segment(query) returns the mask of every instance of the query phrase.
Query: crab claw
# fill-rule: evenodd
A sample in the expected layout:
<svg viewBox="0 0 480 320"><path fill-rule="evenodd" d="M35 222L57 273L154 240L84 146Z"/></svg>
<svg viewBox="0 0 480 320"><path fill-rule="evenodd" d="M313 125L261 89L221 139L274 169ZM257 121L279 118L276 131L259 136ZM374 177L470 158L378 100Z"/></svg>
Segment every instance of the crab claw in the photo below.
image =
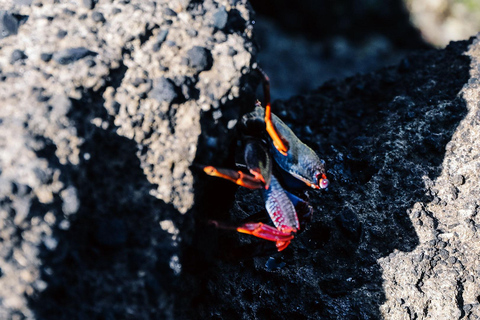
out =
<svg viewBox="0 0 480 320"><path fill-rule="evenodd" d="M244 173L241 171L237 171L229 169L218 168L211 166L204 166L203 171L207 174L211 176L218 177L231 181L241 186L251 189L259 189L264 188L264 182L251 175Z"/></svg>

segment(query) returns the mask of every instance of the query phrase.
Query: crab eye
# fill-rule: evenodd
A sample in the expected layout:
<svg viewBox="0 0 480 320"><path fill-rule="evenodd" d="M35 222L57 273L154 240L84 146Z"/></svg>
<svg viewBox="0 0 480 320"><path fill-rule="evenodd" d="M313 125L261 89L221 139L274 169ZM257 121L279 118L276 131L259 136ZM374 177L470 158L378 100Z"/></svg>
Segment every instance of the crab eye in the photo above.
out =
<svg viewBox="0 0 480 320"><path fill-rule="evenodd" d="M328 179L320 179L319 183L319 187L322 189L324 189L328 187L329 183Z"/></svg>
<svg viewBox="0 0 480 320"><path fill-rule="evenodd" d="M325 174L318 172L317 173L315 176L316 179L315 179L317 183L316 184L319 188L323 189L327 188L329 184L329 180L327 178Z"/></svg>

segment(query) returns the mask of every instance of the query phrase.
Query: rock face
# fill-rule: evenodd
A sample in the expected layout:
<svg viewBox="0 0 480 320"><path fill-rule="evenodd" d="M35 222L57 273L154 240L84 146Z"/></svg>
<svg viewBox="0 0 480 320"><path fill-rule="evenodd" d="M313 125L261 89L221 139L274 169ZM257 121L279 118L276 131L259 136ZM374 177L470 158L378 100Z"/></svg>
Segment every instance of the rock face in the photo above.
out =
<svg viewBox="0 0 480 320"><path fill-rule="evenodd" d="M245 1L209 0L200 2L180 1L82 1L60 4L55 1L0 1L0 191L0 319L48 318L123 319L171 318L173 313L174 288L182 269L180 242L189 243L189 235L178 236L184 220L193 220L194 182L190 169L195 157L204 162L220 161L228 155L219 149L231 141L233 132L231 122L241 115L245 106L253 105L253 91L248 83L255 84L257 76L252 74L253 56L251 13ZM217 11L223 13L220 26Z"/></svg>
<svg viewBox="0 0 480 320"><path fill-rule="evenodd" d="M480 317L479 214L479 101L478 92L480 40L453 43L444 50L419 53L403 60L400 65L340 81L330 82L310 94L275 103L272 109L327 162L331 185L326 192L308 192L315 214L312 222L282 254L270 251L272 243L207 226L207 219L235 223L264 208L258 191L236 190L230 184L190 171L195 163L233 166L235 126L241 115L254 106L253 88L257 85L251 11L245 0L165 1L82 1L64 4L48 1L0 2L0 27L3 31L0 47L0 319L235 319L447 319Z"/></svg>
<svg viewBox="0 0 480 320"><path fill-rule="evenodd" d="M219 232L219 258L210 268L196 299L195 311L205 318L215 315L220 319L233 314L239 319L293 318L298 319L475 319L480 316L479 262L480 252L478 209L479 187L478 135L480 131L478 95L479 39L454 43L442 51L430 51L409 56L398 65L373 73L328 83L310 94L274 104L273 109L297 134L326 160L331 185L326 192L309 192L315 215L310 226L295 238L290 247L283 253L251 258L252 245L266 246L265 242L243 235ZM238 222L261 210L263 205L259 193L239 189L233 208L223 219Z"/></svg>

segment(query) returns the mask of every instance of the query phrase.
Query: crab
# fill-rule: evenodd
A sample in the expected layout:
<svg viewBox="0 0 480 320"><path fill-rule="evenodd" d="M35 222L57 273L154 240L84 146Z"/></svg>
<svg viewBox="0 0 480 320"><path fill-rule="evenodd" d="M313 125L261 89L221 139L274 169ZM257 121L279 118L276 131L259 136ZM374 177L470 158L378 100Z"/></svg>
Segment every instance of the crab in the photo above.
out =
<svg viewBox="0 0 480 320"><path fill-rule="evenodd" d="M261 222L248 222L234 228L239 232L252 235L267 240L275 242L278 252L287 248L296 233L300 231L311 218L313 210L306 199L299 194L300 191L310 188L317 189L326 189L329 184L326 174L325 164L311 148L302 142L284 122L271 112L270 93L270 81L268 77L262 70L258 69L262 76L265 102L265 109L258 100L254 111L243 116L241 123L243 128L244 164L248 171L219 168L212 166L203 166L204 172L209 175L229 180L243 187L262 190L266 210L275 227ZM219 227L223 227L220 223L214 222Z"/></svg>

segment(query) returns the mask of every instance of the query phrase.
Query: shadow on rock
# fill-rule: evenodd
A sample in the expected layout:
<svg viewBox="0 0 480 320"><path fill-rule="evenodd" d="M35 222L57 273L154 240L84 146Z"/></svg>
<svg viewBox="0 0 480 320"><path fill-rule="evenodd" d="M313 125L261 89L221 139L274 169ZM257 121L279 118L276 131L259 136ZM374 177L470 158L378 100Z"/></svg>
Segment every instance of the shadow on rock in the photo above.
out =
<svg viewBox="0 0 480 320"><path fill-rule="evenodd" d="M56 218L56 224L53 229L58 245L51 248L44 247L39 255L43 263L41 268L42 278L46 283L46 289L30 299L30 305L39 319L170 319L173 306L173 296L177 275L181 271L179 247L175 239L182 216L173 207L149 195L152 186L146 179L136 156L137 146L135 142L116 134L112 119L107 116L102 101L85 100L72 102L69 118L74 122L79 138L84 139L78 165L64 165L58 162L53 143L41 137L46 147L37 154L48 160L50 167L60 170L60 179L67 187L68 192L40 210L53 212ZM65 220L64 212L72 214Z"/></svg>
<svg viewBox="0 0 480 320"><path fill-rule="evenodd" d="M432 200L426 191L431 183L440 173L446 147L459 123L466 114L466 103L458 94L469 77L469 58L463 55L469 45L466 41L452 44L444 50L420 53L404 59L398 66L336 82L330 82L311 94L275 104L272 110L289 124L300 138L315 149L327 162L331 186L327 192L310 192L310 201L315 211L313 222L302 234L298 235L286 251L270 256L234 260L222 259L222 253L234 250L238 246L262 241L249 236L218 232L220 239L217 248L221 255L203 266L209 268L197 276L198 293L186 312L190 318L233 319L264 319L277 318L310 319L381 319L379 308L385 301L382 273L377 261L397 250L411 252L420 242L408 215L416 202L428 202ZM232 221L239 221L263 206L259 194L241 190L237 195L230 213Z"/></svg>

